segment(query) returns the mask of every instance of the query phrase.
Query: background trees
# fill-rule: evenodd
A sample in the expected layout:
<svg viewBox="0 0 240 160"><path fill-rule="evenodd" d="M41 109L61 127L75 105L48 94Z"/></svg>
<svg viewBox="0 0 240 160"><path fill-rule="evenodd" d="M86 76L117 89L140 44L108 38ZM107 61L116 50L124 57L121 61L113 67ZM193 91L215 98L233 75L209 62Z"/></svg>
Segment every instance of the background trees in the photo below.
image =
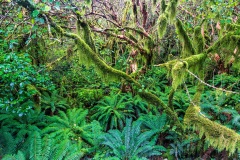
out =
<svg viewBox="0 0 240 160"><path fill-rule="evenodd" d="M41 141L48 141L47 132L62 138L54 138L53 143L63 142L54 148L58 153L46 151L46 157L57 157L66 158L72 156L76 159L101 158L109 158L114 155L125 154L120 148L125 146L118 144L130 138L130 132L126 131L130 124L126 118L132 118L135 122L131 125L138 131L135 139L138 143L149 132L147 141L139 144L139 148L147 146L157 153L153 155L145 155L144 151L138 150L136 157L125 156L127 159L145 157L153 159L163 151L162 157L189 158L230 157L239 158L239 83L239 49L240 45L239 28L239 2L233 1L179 1L175 0L165 1L136 0L128 1L102 1L98 0L90 1L55 1L47 0L41 1L15 0L13 1L1 1L0 35L1 39L0 62L0 83L1 129L3 134L16 140L18 145L3 140L1 147L1 155L11 154L15 156L37 159L43 155ZM99 135L108 136L119 140L108 142L102 142ZM29 145L35 146L36 155L32 156L29 151L22 148ZM121 147L113 152L108 150L107 146L114 144ZM17 149L10 151L6 148L7 143ZM103 144L105 147L100 155L98 149ZM166 149L158 150L156 145L163 145ZM167 119L153 116L164 116L166 112ZM147 123L146 116L153 120ZM37 128L38 132L34 132L31 128ZM121 134L126 135L120 141ZM107 132L109 129L120 129ZM15 123L20 128L14 128Z"/></svg>

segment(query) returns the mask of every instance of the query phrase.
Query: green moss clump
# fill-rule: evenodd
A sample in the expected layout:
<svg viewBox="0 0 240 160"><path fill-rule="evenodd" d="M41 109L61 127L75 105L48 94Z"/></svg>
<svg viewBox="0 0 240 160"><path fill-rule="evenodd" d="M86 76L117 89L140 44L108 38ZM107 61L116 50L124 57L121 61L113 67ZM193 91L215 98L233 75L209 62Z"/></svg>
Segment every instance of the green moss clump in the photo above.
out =
<svg viewBox="0 0 240 160"><path fill-rule="evenodd" d="M172 86L174 90L176 90L178 86L182 84L184 80L187 73L186 70L188 67L186 61L185 63L183 62L177 62L173 67L171 71L171 75L173 80L172 82Z"/></svg>
<svg viewBox="0 0 240 160"><path fill-rule="evenodd" d="M182 51L182 56L183 58L187 57L191 55L194 55L196 53L192 43L183 26L182 22L178 19L177 20L175 25L176 27L176 32L178 35L178 36L183 48Z"/></svg>
<svg viewBox="0 0 240 160"><path fill-rule="evenodd" d="M102 89L80 89L78 90L77 91L77 99L81 102L87 105L91 104L99 100L103 97L103 93L104 93Z"/></svg>

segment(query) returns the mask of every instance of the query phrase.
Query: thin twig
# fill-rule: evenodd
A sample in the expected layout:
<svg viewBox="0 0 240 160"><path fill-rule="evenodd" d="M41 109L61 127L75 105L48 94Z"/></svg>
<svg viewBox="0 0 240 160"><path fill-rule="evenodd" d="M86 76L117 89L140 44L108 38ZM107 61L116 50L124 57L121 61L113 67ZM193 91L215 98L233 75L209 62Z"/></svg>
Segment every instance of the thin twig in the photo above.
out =
<svg viewBox="0 0 240 160"><path fill-rule="evenodd" d="M240 92L231 91L221 88L216 87L209 84L200 79L199 77L187 69L185 70L191 75L197 79L202 83L207 86L211 88L213 88L217 90L220 90L224 92L232 93L236 94L240 94Z"/></svg>

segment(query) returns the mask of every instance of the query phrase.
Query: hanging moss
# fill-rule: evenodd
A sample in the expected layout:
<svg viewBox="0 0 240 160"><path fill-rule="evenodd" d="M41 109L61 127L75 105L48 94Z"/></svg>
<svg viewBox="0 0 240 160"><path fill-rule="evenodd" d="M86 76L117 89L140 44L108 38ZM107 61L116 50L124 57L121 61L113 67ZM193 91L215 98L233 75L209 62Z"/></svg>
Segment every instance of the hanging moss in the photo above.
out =
<svg viewBox="0 0 240 160"><path fill-rule="evenodd" d="M190 39L185 30L183 27L183 24L182 23L178 18L175 25L176 27L176 32L178 35L180 41L182 45L182 57L184 58L195 54L195 50Z"/></svg>
<svg viewBox="0 0 240 160"><path fill-rule="evenodd" d="M184 124L189 127L192 126L196 131L197 129L200 133L199 135L200 139L203 135L207 138L204 138L210 143L208 144L221 151L225 149L231 153L229 154L233 154L236 150L238 148L239 150L240 144L240 135L238 134L234 131L224 126L210 120L206 118L201 114L199 106L190 106L187 110L184 119Z"/></svg>
<svg viewBox="0 0 240 160"><path fill-rule="evenodd" d="M167 6L165 0L161 0L161 7L162 13L165 12Z"/></svg>
<svg viewBox="0 0 240 160"><path fill-rule="evenodd" d="M170 22L174 22L176 18L176 14L177 10L178 0L171 0L168 4L168 5L166 9L166 13L168 14L168 16Z"/></svg>
<svg viewBox="0 0 240 160"><path fill-rule="evenodd" d="M171 74L173 80L172 81L172 87L175 91L176 90L178 86L182 84L184 79L185 79L186 73L187 73L186 70L188 67L186 62L177 62L172 69Z"/></svg>
<svg viewBox="0 0 240 160"><path fill-rule="evenodd" d="M126 1L128 2L125 2L125 7L123 11L122 20L122 25L125 25L126 22L126 18L129 11L131 4L130 6L130 1Z"/></svg>
<svg viewBox="0 0 240 160"><path fill-rule="evenodd" d="M165 14L163 14L159 17L158 22L158 33L160 38L161 38L165 35L167 27L167 18Z"/></svg>
<svg viewBox="0 0 240 160"><path fill-rule="evenodd" d="M202 27L198 26L194 29L194 36L192 37L194 37L193 41L194 39L193 43L196 50L197 55L198 54L203 52L205 44L205 41L201 33L201 28Z"/></svg>

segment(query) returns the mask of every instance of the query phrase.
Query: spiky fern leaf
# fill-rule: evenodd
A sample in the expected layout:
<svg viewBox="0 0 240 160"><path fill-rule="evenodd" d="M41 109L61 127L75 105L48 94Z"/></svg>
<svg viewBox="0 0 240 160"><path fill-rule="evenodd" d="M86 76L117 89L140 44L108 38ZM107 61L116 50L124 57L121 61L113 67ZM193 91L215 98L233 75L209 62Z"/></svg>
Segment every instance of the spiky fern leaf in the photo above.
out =
<svg viewBox="0 0 240 160"><path fill-rule="evenodd" d="M240 131L240 115L236 115L233 117L232 124L238 128Z"/></svg>
<svg viewBox="0 0 240 160"><path fill-rule="evenodd" d="M97 119L104 127L105 130L119 128L119 129L123 128L125 122L125 118L128 117L134 117L134 111L133 109L128 107L131 103L131 101L128 101L126 95L120 94L115 94L117 95L112 95L104 97L102 100L97 103L99 104L92 108L92 109L94 113L92 117L93 119Z"/></svg>
<svg viewBox="0 0 240 160"><path fill-rule="evenodd" d="M22 151L18 151L18 153L13 155L6 155L1 159L4 160L26 160L26 159Z"/></svg>
<svg viewBox="0 0 240 160"><path fill-rule="evenodd" d="M33 132L31 139L30 152L29 150L30 154L30 159L33 160L40 160L40 158L42 151L42 146L40 133L35 131L36 132Z"/></svg>
<svg viewBox="0 0 240 160"><path fill-rule="evenodd" d="M17 149L17 145L20 143L21 139L15 138L14 138L10 132L7 131L9 130L5 128L7 127L2 127L0 131L0 156L7 154L11 154L15 153Z"/></svg>
<svg viewBox="0 0 240 160"><path fill-rule="evenodd" d="M107 133L102 136L103 143L102 141L102 143L110 148L111 149L107 151L113 156L116 157L123 159L128 159L135 158L137 159L149 157L155 155L161 155L161 151L165 151L165 148L161 146L155 146L155 142L150 140L155 133L156 132L151 130L146 132L141 133L141 121L137 121L132 124L132 120L131 119L127 119L126 121L126 125L121 133L119 130L111 130Z"/></svg>
<svg viewBox="0 0 240 160"><path fill-rule="evenodd" d="M47 119L51 122L47 127L43 129L42 133L45 134L49 134L49 136L58 140L59 141L65 140L66 139L71 140L77 143L83 144L84 145L93 146L94 143L93 140L91 129L92 124L87 124L85 119L88 113L88 110L84 110L81 108L78 109L76 108L72 109L68 109L66 114L64 111L59 111L59 115L53 116L54 117L50 117Z"/></svg>
<svg viewBox="0 0 240 160"><path fill-rule="evenodd" d="M159 132L163 131L163 128L166 124L167 120L167 116L165 113L161 115L148 115L150 114L142 116L139 118L142 122L143 120L143 123L144 127L149 129L150 130L154 130L158 132L156 133L161 133Z"/></svg>

